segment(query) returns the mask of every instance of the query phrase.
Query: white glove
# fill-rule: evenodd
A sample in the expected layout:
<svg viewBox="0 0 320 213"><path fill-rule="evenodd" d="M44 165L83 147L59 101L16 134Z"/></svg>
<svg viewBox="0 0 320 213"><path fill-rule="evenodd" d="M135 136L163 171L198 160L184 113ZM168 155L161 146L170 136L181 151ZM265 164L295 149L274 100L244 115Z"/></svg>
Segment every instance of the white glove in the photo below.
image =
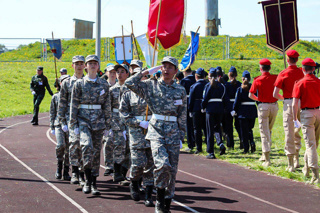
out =
<svg viewBox="0 0 320 213"><path fill-rule="evenodd" d="M147 121L141 121L139 125L141 127L145 129L149 128L148 127L149 122Z"/></svg>
<svg viewBox="0 0 320 213"><path fill-rule="evenodd" d="M51 130L51 134L54 135L55 135L55 130Z"/></svg>
<svg viewBox="0 0 320 213"><path fill-rule="evenodd" d="M189 113L189 117L191 117L192 119L193 116L191 112Z"/></svg>
<svg viewBox="0 0 320 213"><path fill-rule="evenodd" d="M153 67L149 69L148 68L149 75L152 75L158 71L162 66L162 65L154 67Z"/></svg>
<svg viewBox="0 0 320 213"><path fill-rule="evenodd" d="M300 124L299 120L294 120L294 127L296 128L300 128L301 126L301 122Z"/></svg>
<svg viewBox="0 0 320 213"><path fill-rule="evenodd" d="M63 125L62 128L62 129L64 132L68 132L69 130L68 131L68 126L67 125Z"/></svg>
<svg viewBox="0 0 320 213"><path fill-rule="evenodd" d="M201 109L201 112L204 113L206 112L206 109Z"/></svg>
<svg viewBox="0 0 320 213"><path fill-rule="evenodd" d="M115 136L114 135L112 130L111 128L108 132L108 136L111 137Z"/></svg>
<svg viewBox="0 0 320 213"><path fill-rule="evenodd" d="M123 136L125 140L127 140L126 133L126 131L123 131Z"/></svg>
<svg viewBox="0 0 320 213"><path fill-rule="evenodd" d="M230 112L230 113L233 118L236 114L236 113L234 110Z"/></svg>
<svg viewBox="0 0 320 213"><path fill-rule="evenodd" d="M75 128L74 131L75 134L78 135L80 134L79 129L80 128Z"/></svg>
<svg viewBox="0 0 320 213"><path fill-rule="evenodd" d="M184 148L183 147L182 141L180 139L180 149Z"/></svg>
<svg viewBox="0 0 320 213"><path fill-rule="evenodd" d="M34 91L32 91L32 95L35 95L37 93Z"/></svg>

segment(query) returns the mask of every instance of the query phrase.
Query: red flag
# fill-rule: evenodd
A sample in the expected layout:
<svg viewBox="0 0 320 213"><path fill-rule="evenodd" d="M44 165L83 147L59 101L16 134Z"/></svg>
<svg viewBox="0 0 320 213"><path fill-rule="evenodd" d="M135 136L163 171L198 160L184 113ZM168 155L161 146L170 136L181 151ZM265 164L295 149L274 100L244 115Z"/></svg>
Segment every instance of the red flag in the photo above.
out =
<svg viewBox="0 0 320 213"><path fill-rule="evenodd" d="M184 19L184 13L185 9L184 0L150 0L149 16L147 37L148 37L150 43L154 46L155 44L155 36L159 41L164 49L168 49L178 43L179 43L180 39L181 32ZM156 31L158 19L159 7L161 4L160 12L158 30L157 37L156 35Z"/></svg>

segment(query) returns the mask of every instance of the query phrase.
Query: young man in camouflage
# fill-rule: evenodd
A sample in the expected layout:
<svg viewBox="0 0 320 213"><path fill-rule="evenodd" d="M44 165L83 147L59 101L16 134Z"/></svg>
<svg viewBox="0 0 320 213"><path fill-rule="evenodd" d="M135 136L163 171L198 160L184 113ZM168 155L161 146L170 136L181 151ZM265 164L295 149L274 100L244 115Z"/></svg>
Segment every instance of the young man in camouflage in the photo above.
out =
<svg viewBox="0 0 320 213"><path fill-rule="evenodd" d="M70 116L70 129L74 130L75 134L80 135L80 144L82 152L82 157L86 180L82 190L86 194L92 192L93 195L97 195L101 193L97 190L96 180L99 175L100 159L101 146L103 134L108 134L106 129L110 129L110 123L111 111L109 95L109 86L105 80L97 77L97 71L99 67L99 58L95 55L88 55L85 63L89 73L83 78L76 81L72 90Z"/></svg>
<svg viewBox="0 0 320 213"><path fill-rule="evenodd" d="M162 77L158 80L152 79L141 82L141 78L146 75L155 73L158 69L156 68L144 71L140 71L125 82L126 86L146 101L153 115L149 123L146 139L150 140L153 158L155 167L154 172L154 180L157 191L157 199L155 212L169 212L171 201L174 195L175 189L175 182L178 166L180 146L180 141L184 140L186 130L187 98L185 89L181 86L174 82L173 78L178 71L178 60L170 56L167 56L163 58L161 70L162 70Z"/></svg>
<svg viewBox="0 0 320 213"><path fill-rule="evenodd" d="M58 111L58 118L62 128L63 132L69 132L69 149L69 153L70 163L72 167L72 173L71 184L79 184L79 168L80 170L80 182L83 187L84 183L84 175L83 164L81 160L80 137L71 130L69 131L70 123L69 124L70 117L69 112L70 114L71 95L73 86L75 82L83 77L83 71L85 67L85 61L84 57L80 55L77 55L72 58L72 66L74 70L74 75L71 77L63 81L61 85L59 106Z"/></svg>
<svg viewBox="0 0 320 213"><path fill-rule="evenodd" d="M63 180L68 180L69 182L71 178L68 173L69 171L69 143L68 136L69 138L68 132L64 132L61 127L61 125L58 119L57 112L58 114L58 106L60 99L60 86L56 85L58 92L52 96L52 98L50 108L50 120L51 134L55 135L56 137L57 143L56 150L57 166L57 170L55 174L56 179L61 179L63 176ZM63 75L58 79L58 84L61 84L66 79L70 77L69 75ZM63 175L62 177L62 167L64 164Z"/></svg>
<svg viewBox="0 0 320 213"><path fill-rule="evenodd" d="M143 183L146 188L145 193L145 206L149 207L153 205L152 197L153 185L154 185L153 172L154 166L151 149L149 141L145 139L145 133L148 126L148 121L152 117L150 112L147 121L146 118L146 109L147 105L145 101L135 93L131 91L126 91L122 96L119 109L121 118L127 126L129 131L129 142L131 162L130 171L130 178L131 182L130 187L130 192L131 196L134 201L139 201L140 199L139 181L143 176ZM140 70L137 69L131 73L133 74L138 71ZM144 77L140 80L145 80L148 78Z"/></svg>
<svg viewBox="0 0 320 213"><path fill-rule="evenodd" d="M129 77L129 71L128 66L124 64L114 66L117 73L117 77L118 81L110 90L110 94L112 113L112 119L111 128L109 136L113 138L114 147L113 151L114 171L113 181L116 182L125 181L125 176L129 168L129 151L128 142L126 134L126 128L125 124L121 120L119 114L119 106L122 94L129 89L124 85L125 80Z"/></svg>

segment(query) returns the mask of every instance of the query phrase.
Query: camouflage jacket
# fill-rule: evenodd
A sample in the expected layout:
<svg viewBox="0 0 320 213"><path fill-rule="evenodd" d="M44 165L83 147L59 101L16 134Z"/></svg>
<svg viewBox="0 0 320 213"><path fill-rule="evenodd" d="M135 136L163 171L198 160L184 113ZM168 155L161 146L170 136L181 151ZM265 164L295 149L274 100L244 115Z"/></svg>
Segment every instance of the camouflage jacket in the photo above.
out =
<svg viewBox="0 0 320 213"><path fill-rule="evenodd" d="M134 93L135 92L129 91L127 91L122 95L119 110L121 119L127 126L129 130L129 135L130 147L139 149L140 148L146 148L150 147L150 143L149 141L145 139L144 129L141 127L139 125L142 120L143 119L138 119L134 116L143 116L145 121L146 111L146 109L147 105L145 101ZM151 113L149 113L149 115L151 118Z"/></svg>
<svg viewBox="0 0 320 213"><path fill-rule="evenodd" d="M110 101L110 94L109 87L108 83L104 80L99 78L94 82L89 80L88 76L85 77L76 81L72 89L71 101L70 110L70 129L78 128L80 126L87 126L93 130L110 129L111 108ZM101 105L101 109L86 109L80 108L80 104L91 105Z"/></svg>
<svg viewBox="0 0 320 213"><path fill-rule="evenodd" d="M126 130L126 126L125 125L121 120L119 114L119 112L115 112L112 110L119 110L119 108L121 97L124 92L128 90L128 89L125 85L119 86L121 85L117 82L114 86L112 86L110 90L111 108L112 113L111 126L112 130L124 131Z"/></svg>
<svg viewBox="0 0 320 213"><path fill-rule="evenodd" d="M50 126L53 131L56 128L54 127L60 126L60 125L57 114L58 112L58 106L60 98L60 92L55 94L52 97L50 107Z"/></svg>
<svg viewBox="0 0 320 213"><path fill-rule="evenodd" d="M155 140L164 139L167 144L179 144L179 140L183 141L185 136L186 128L187 104L187 98L185 89L181 86L174 82L170 85L165 84L163 80L149 79L145 81L141 81L142 75L140 71L125 81L126 86L146 101L149 106L149 108L153 114L156 114L168 116L173 116L177 117L177 122L159 120L152 118L149 123L148 131L146 139L151 140Z"/></svg>
<svg viewBox="0 0 320 213"><path fill-rule="evenodd" d="M43 75L34 75L31 80L30 86L30 90L33 91L35 91L37 95L45 95L45 88L46 88L51 96L53 95L53 93L49 85L47 77L42 74Z"/></svg>

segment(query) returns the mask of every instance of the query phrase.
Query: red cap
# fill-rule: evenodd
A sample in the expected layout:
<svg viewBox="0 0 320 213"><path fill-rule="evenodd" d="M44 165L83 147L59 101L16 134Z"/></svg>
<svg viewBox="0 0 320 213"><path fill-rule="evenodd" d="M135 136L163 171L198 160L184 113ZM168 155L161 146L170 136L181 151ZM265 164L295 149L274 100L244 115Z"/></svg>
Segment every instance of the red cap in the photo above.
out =
<svg viewBox="0 0 320 213"><path fill-rule="evenodd" d="M288 50L286 53L288 57L293 58L298 58L299 57L299 53L295 50Z"/></svg>
<svg viewBox="0 0 320 213"><path fill-rule="evenodd" d="M316 65L316 63L310 58L306 58L302 61L302 65L315 67Z"/></svg>
<svg viewBox="0 0 320 213"><path fill-rule="evenodd" d="M259 65L271 65L271 63L269 59L265 58L263 59L261 59L259 63L261 64Z"/></svg>

